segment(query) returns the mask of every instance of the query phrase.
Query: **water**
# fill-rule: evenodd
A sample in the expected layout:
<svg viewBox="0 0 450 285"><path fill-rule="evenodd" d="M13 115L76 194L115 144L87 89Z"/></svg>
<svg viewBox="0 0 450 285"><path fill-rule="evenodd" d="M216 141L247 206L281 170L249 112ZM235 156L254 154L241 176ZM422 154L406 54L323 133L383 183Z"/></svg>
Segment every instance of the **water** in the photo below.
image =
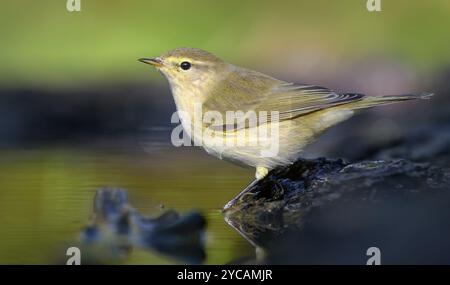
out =
<svg viewBox="0 0 450 285"><path fill-rule="evenodd" d="M54 263L65 259L65 249L78 239L80 231L88 223L92 210L92 203L95 191L103 186L120 187L127 190L131 205L144 214L159 212L162 204L167 209L173 209L182 213L192 210L198 210L205 215L208 223L206 235L206 264L221 264L231 262L236 259L254 255L255 249L230 227L226 224L220 211L223 205L239 192L252 178L252 170L241 168L207 155L201 150L190 147L176 148L164 143L97 142L87 145L78 143L71 145L63 144L7 149L0 150L0 223L2 229L0 237L0 264L31 264ZM151 252L134 248L129 256L117 262L123 264L171 264L179 261Z"/></svg>

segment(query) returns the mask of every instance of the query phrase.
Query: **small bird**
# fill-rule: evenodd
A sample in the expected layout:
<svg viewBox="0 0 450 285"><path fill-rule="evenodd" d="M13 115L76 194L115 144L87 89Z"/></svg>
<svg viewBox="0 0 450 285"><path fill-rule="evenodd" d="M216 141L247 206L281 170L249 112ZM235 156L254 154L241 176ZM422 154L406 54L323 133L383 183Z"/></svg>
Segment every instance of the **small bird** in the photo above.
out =
<svg viewBox="0 0 450 285"><path fill-rule="evenodd" d="M180 116L182 126L192 140L200 142L207 152L219 158L242 165L256 168L255 181L246 188L266 176L271 169L292 163L298 159L303 148L328 128L349 118L360 110L377 106L416 99L428 99L433 94L370 96L354 93L338 94L329 89L313 85L296 84L280 80L256 71L232 65L206 51L195 48L178 48L154 58L142 58L138 61L154 66L167 78L178 110L188 115L189 119ZM262 150L270 144L268 137L254 135L264 127L271 133L276 134L277 151L271 155L264 155ZM195 116L196 106L201 106L202 115L211 112L224 118L231 112L240 112L232 122L220 120L206 120L200 116ZM257 113L266 115L266 120L246 125L245 120L254 119ZM236 199L245 194L246 189L224 208L230 207Z"/></svg>

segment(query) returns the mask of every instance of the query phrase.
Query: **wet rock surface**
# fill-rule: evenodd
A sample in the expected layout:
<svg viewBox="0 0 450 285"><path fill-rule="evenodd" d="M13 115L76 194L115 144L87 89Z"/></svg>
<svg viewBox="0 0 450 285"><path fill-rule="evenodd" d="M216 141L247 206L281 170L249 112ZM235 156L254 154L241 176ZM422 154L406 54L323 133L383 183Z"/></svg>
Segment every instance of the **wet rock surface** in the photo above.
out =
<svg viewBox="0 0 450 285"><path fill-rule="evenodd" d="M294 211L298 210L306 211L313 207L322 205L337 199L359 199L363 202L376 202L381 200L444 193L450 192L449 186L450 174L449 169L438 167L428 163L417 163L406 160L381 160L365 161L350 163L341 159L333 160L321 158L313 160L300 160L292 165L273 171L264 179L252 187L249 194L242 197L231 211L256 211L260 210L267 211L267 209L258 209L259 205L266 207L274 214L277 210Z"/></svg>
<svg viewBox="0 0 450 285"><path fill-rule="evenodd" d="M226 221L263 253L258 259L250 262L273 263L337 264L365 264L369 258L366 254L367 248L375 246L381 250L383 264L433 264L450 263L450 124L440 123L406 130L401 136L384 142L376 147L365 145L362 139L355 148L352 160L322 158L296 161L293 165L274 170L265 178L252 186L248 194L241 197L234 206L225 213ZM349 146L349 142L342 141L342 145Z"/></svg>
<svg viewBox="0 0 450 285"><path fill-rule="evenodd" d="M135 247L159 253L173 258L184 263L200 263L205 259L204 242L204 231L207 223L201 214L194 212L182 215L172 210L165 211L153 217L143 216L129 204L126 191L121 189L105 188L97 191L94 200L94 210L91 222L81 233L81 242L84 252L87 256L88 263L103 263L126 257L131 250Z"/></svg>

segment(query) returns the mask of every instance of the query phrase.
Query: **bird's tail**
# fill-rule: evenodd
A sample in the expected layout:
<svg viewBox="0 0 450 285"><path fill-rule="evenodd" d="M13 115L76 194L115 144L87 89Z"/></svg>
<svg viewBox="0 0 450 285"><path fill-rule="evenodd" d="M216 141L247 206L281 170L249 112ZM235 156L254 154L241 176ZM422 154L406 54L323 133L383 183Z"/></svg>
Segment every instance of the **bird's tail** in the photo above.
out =
<svg viewBox="0 0 450 285"><path fill-rule="evenodd" d="M412 100L419 99L428 99L435 94L431 93L423 93L421 94L413 94L395 95L373 96L368 96L359 101L353 102L349 104L352 110L355 110L369 108L377 106L390 104L399 102Z"/></svg>

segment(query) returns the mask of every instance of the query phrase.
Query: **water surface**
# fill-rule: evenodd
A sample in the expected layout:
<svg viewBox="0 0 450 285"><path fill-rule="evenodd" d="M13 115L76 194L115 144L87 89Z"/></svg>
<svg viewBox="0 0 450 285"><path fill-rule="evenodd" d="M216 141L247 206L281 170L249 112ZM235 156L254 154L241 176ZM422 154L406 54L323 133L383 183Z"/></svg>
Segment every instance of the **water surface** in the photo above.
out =
<svg viewBox="0 0 450 285"><path fill-rule="evenodd" d="M209 156L201 150L190 147L176 148L164 143L150 142L119 142L103 141L90 144L53 144L0 150L0 224L2 228L0 239L0 264L31 264L54 263L65 258L65 248L78 239L80 231L88 222L92 211L92 202L96 190L105 186L125 188L128 192L130 203L143 214L154 214L169 208L184 213L191 210L199 210L207 218L206 249L207 258L205 263L220 264L227 263L239 258L254 255L254 249L236 232L226 224L220 211L223 205L241 190L252 178L252 170L241 168ZM128 257L117 262L127 264L145 264L178 263L179 261L155 253L134 248Z"/></svg>

